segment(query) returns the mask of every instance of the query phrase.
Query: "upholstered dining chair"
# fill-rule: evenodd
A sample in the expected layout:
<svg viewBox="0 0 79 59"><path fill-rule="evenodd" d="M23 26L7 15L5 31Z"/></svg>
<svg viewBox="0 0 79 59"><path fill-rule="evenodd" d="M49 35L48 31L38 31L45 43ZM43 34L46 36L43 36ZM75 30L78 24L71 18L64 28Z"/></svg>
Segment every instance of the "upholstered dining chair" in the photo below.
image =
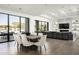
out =
<svg viewBox="0 0 79 59"><path fill-rule="evenodd" d="M22 34L21 32L17 32L17 33L20 37Z"/></svg>
<svg viewBox="0 0 79 59"><path fill-rule="evenodd" d="M24 34L21 35L22 39L22 42L23 46L27 46L25 47L33 45L33 43L28 41L27 38L28 37Z"/></svg>
<svg viewBox="0 0 79 59"><path fill-rule="evenodd" d="M39 41L33 44L35 45L39 47L40 47L40 53L41 51L41 47L44 46L46 52L46 46L45 46L47 35L42 35Z"/></svg>
<svg viewBox="0 0 79 59"><path fill-rule="evenodd" d="M16 44L17 42L17 48L21 49L19 48L21 48L22 40L19 36L18 34L13 34L13 35L15 42Z"/></svg>

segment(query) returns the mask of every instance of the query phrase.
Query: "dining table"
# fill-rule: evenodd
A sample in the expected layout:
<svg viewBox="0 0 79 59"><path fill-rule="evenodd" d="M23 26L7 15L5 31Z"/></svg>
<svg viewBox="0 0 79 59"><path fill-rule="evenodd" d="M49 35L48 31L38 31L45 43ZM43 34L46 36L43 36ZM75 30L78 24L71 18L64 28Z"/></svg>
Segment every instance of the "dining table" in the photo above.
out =
<svg viewBox="0 0 79 59"><path fill-rule="evenodd" d="M34 43L38 42L40 40L41 36L33 35L29 35L31 36L27 36L27 40Z"/></svg>

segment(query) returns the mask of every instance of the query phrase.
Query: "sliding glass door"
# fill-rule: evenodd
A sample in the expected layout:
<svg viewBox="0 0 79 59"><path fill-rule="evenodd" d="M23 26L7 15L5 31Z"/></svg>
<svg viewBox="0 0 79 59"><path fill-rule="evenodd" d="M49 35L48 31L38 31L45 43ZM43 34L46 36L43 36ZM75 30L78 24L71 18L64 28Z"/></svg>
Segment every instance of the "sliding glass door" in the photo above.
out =
<svg viewBox="0 0 79 59"><path fill-rule="evenodd" d="M4 42L7 41L8 33L8 17L7 19L8 15L4 14L0 14L0 42Z"/></svg>

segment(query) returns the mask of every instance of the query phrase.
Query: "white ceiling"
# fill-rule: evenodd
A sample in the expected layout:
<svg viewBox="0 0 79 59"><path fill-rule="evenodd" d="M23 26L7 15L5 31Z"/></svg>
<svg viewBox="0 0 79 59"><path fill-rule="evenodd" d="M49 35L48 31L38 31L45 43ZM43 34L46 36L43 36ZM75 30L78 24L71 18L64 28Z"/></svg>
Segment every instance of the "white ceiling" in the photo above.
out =
<svg viewBox="0 0 79 59"><path fill-rule="evenodd" d="M0 8L12 11L16 11L17 12L26 14L34 16L38 16L43 17L43 16L48 17L49 16L54 17L52 16L58 17L66 15L79 11L79 5L70 5L66 4L68 5L58 4L0 4Z"/></svg>

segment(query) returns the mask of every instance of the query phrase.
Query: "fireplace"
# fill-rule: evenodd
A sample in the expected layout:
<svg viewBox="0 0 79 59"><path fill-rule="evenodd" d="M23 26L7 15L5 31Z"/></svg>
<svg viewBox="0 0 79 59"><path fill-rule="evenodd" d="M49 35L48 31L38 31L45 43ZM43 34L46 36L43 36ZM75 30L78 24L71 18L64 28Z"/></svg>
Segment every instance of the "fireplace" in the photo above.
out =
<svg viewBox="0 0 79 59"><path fill-rule="evenodd" d="M60 30L60 32L69 32L69 30Z"/></svg>

